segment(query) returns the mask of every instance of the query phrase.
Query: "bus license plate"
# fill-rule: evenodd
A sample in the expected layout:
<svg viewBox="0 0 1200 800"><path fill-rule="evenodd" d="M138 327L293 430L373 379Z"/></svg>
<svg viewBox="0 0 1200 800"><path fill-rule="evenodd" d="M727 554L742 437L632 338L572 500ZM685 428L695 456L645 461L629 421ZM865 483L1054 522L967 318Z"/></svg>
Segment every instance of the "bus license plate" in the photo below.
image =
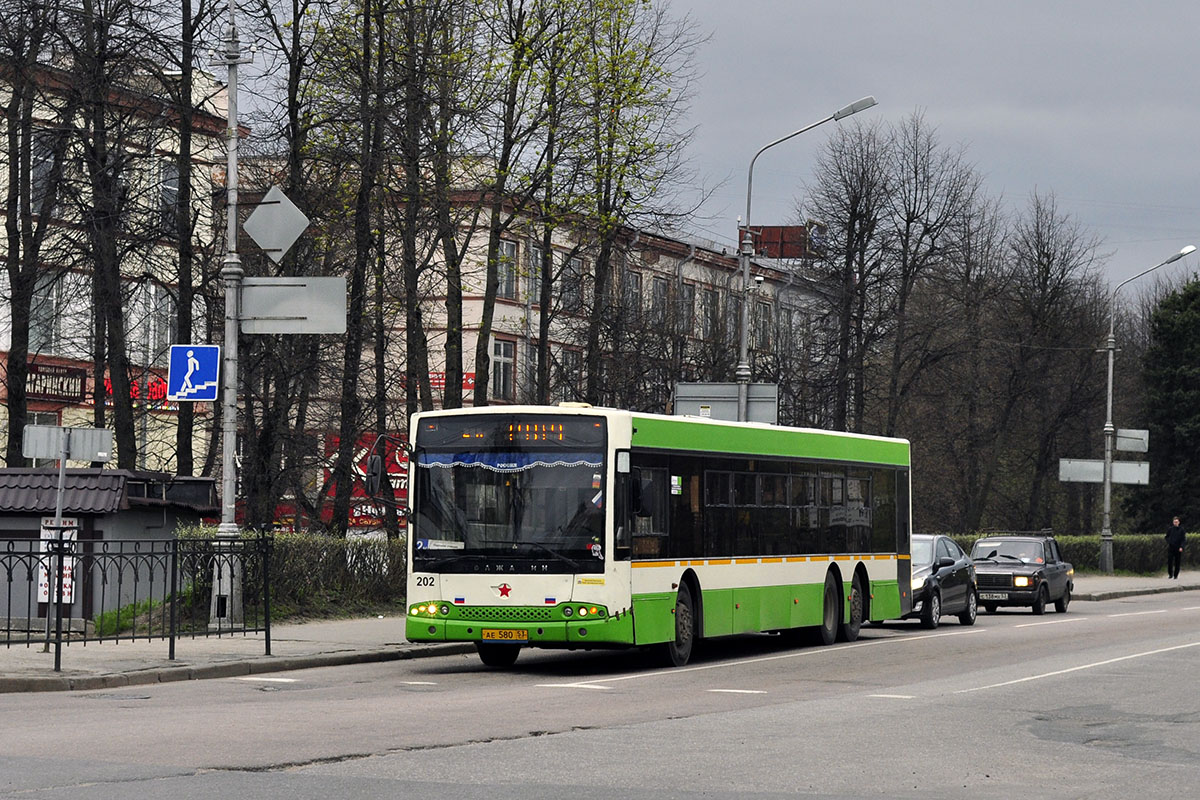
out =
<svg viewBox="0 0 1200 800"><path fill-rule="evenodd" d="M521 629L482 629L482 640L512 641L528 641L528 631Z"/></svg>
<svg viewBox="0 0 1200 800"><path fill-rule="evenodd" d="M985 601L991 600L1000 601L1008 600L1008 593L1004 592L980 592L978 596L980 600Z"/></svg>

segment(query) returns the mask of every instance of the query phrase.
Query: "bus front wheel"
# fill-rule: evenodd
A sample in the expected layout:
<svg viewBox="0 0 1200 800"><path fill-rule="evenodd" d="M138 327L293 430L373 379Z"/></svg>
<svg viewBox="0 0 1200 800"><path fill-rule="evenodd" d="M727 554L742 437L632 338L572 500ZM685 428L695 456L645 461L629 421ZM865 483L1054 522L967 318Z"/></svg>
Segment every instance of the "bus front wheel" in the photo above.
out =
<svg viewBox="0 0 1200 800"><path fill-rule="evenodd" d="M502 668L511 667L515 662L519 654L521 646L517 644L476 642L475 645L481 660L487 667Z"/></svg>
<svg viewBox="0 0 1200 800"><path fill-rule="evenodd" d="M690 659L694 646L696 636L696 622L692 595L688 583L681 583L678 590L674 615L675 619L675 639L663 645L663 658L669 666L680 667L685 666Z"/></svg>

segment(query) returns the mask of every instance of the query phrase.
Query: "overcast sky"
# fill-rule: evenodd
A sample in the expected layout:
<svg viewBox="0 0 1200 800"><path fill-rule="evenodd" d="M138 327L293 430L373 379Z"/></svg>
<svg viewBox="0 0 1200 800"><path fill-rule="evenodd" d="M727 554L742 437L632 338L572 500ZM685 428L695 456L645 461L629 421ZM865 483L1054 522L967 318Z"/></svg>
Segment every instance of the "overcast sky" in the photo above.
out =
<svg viewBox="0 0 1200 800"><path fill-rule="evenodd" d="M758 148L869 94L880 104L846 121L878 119L895 124L918 109L946 146L964 145L989 194L1002 197L1009 210L1024 208L1033 190L1056 195L1059 208L1103 239L1109 278L1114 285L1200 239L1200 4L1194 0L983 2L965 0L674 0L674 13L687 13L711 39L700 50L690 120L697 127L691 163L706 184L724 183L702 209L693 232L733 245L737 216L745 212L746 168ZM752 223L793 223L816 157L836 123L831 122L767 151L755 164ZM1200 253L1163 269L1179 277L1200 267Z"/></svg>

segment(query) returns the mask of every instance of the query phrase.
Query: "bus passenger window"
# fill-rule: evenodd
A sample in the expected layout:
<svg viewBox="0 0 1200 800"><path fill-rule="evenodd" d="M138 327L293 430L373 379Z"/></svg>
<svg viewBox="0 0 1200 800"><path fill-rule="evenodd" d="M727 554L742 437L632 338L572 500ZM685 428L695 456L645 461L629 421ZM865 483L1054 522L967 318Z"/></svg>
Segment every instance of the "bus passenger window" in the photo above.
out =
<svg viewBox="0 0 1200 800"><path fill-rule="evenodd" d="M668 478L666 469L635 468L631 476L634 485L633 498L633 556L658 556L664 551L661 539L667 536L667 517L668 505L667 498Z"/></svg>

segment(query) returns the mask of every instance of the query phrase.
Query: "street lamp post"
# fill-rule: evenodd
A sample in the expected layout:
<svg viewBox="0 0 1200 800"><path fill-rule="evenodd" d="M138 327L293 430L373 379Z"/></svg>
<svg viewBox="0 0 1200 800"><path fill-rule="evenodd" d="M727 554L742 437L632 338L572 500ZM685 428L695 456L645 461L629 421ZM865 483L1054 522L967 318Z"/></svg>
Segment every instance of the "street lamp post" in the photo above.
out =
<svg viewBox="0 0 1200 800"><path fill-rule="evenodd" d="M1116 295L1123 286L1161 267L1174 262L1193 252L1196 248L1192 245L1188 245L1167 259L1123 281L1114 288L1110 297L1110 325L1106 342L1107 358L1107 376L1106 419L1103 431L1105 445L1103 471L1103 513L1100 556L1100 570L1110 575L1114 571L1111 520L1111 506L1113 455L1115 440L1115 429L1113 421L1113 389L1114 361L1116 348L1115 337L1115 311Z"/></svg>
<svg viewBox="0 0 1200 800"><path fill-rule="evenodd" d="M749 362L749 323L750 319L749 298L751 279L751 257L753 253L753 242L750 224L753 169L756 160L766 150L827 122L839 120L876 105L874 96L868 96L840 109L831 115L769 143L757 151L749 165L747 181L746 212L742 229L743 235L739 250L743 282L742 293L742 303L739 338L739 360L734 374L738 385L738 421L746 421L751 370Z"/></svg>

